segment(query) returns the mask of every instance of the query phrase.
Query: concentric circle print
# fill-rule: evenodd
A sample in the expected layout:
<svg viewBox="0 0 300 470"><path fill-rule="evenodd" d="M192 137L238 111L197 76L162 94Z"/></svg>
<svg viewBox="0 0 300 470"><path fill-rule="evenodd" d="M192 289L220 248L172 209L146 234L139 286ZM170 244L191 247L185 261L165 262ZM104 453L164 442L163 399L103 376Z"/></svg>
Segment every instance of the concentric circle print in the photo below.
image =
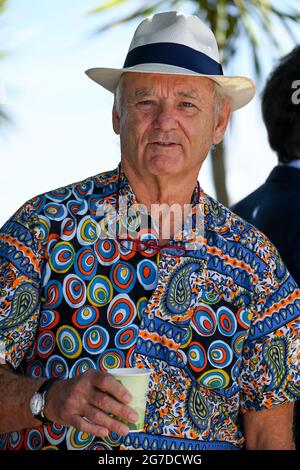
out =
<svg viewBox="0 0 300 470"><path fill-rule="evenodd" d="M52 331L44 331L38 336L37 343L37 351L38 355L42 358L46 358L50 356L50 355L54 349L55 345L55 337Z"/></svg>
<svg viewBox="0 0 300 470"><path fill-rule="evenodd" d="M109 342L109 335L106 329L98 325L94 325L86 330L83 336L83 347L89 354L96 355L100 354L101 352L105 350Z"/></svg>
<svg viewBox="0 0 300 470"><path fill-rule="evenodd" d="M63 220L61 230L61 239L67 241L73 239L76 233L77 225L76 219L72 217L67 217L67 218Z"/></svg>
<svg viewBox="0 0 300 470"><path fill-rule="evenodd" d="M84 329L90 326L91 326L98 321L99 317L99 310L97 307L93 306L85 305L75 311L72 317L72 323L78 328Z"/></svg>
<svg viewBox="0 0 300 470"><path fill-rule="evenodd" d="M199 343L195 342L190 343L190 344L187 352L188 362L190 366L194 371L198 373L202 371L206 367L207 363L207 360L205 348Z"/></svg>
<svg viewBox="0 0 300 470"><path fill-rule="evenodd" d="M49 378L65 379L68 378L69 374L69 369L66 361L63 357L56 355L50 357L47 361L45 370L46 372L46 377Z"/></svg>
<svg viewBox="0 0 300 470"><path fill-rule="evenodd" d="M139 282L143 287L146 290L152 290L156 287L158 279L158 267L156 263L151 260L148 259L140 261L137 265L137 277Z"/></svg>
<svg viewBox="0 0 300 470"><path fill-rule="evenodd" d="M210 305L215 304L220 300L220 295L216 292L214 290L208 291L204 291L203 289L203 292L201 294L201 298L203 302Z"/></svg>
<svg viewBox="0 0 300 470"><path fill-rule="evenodd" d="M74 262L75 256L75 251L73 246L68 242L58 242L54 247L50 254L49 263L52 270L57 273L66 273L70 269Z"/></svg>
<svg viewBox="0 0 300 470"><path fill-rule="evenodd" d="M49 442L53 445L57 445L61 443L64 439L66 434L67 429L65 426L55 423L47 425L44 428L45 435Z"/></svg>
<svg viewBox="0 0 300 470"><path fill-rule="evenodd" d="M251 321L252 314L247 309L241 308L237 313L237 320L240 326L244 329L248 329L250 325Z"/></svg>
<svg viewBox="0 0 300 470"><path fill-rule="evenodd" d="M230 379L228 374L223 370L216 369L212 369L206 372L205 372L201 375L197 381L199 384L207 388L218 389L218 388L222 389L227 387L229 383Z"/></svg>
<svg viewBox="0 0 300 470"><path fill-rule="evenodd" d="M78 308L82 306L85 302L86 298L86 287L84 281L78 276L74 274L69 274L64 278L63 285L63 290L64 298L68 305L72 308Z"/></svg>
<svg viewBox="0 0 300 470"><path fill-rule="evenodd" d="M111 280L114 287L118 292L128 293L132 290L135 285L136 279L136 274L134 268L130 264L120 261L112 268L111 275Z"/></svg>
<svg viewBox="0 0 300 470"><path fill-rule="evenodd" d="M62 286L60 282L56 280L53 280L48 282L45 286L44 291L44 297L45 299L44 306L54 308L58 307L60 305L63 298L63 291Z"/></svg>
<svg viewBox="0 0 300 470"><path fill-rule="evenodd" d="M207 305L200 305L196 309L194 314L192 318L191 326L199 335L204 336L211 336L215 333L217 325L217 320L216 315L213 309Z"/></svg>
<svg viewBox="0 0 300 470"><path fill-rule="evenodd" d="M81 354L82 350L82 342L80 336L76 330L76 329L72 327L67 325L63 325L57 330L56 337L57 345L62 354L68 358L76 358Z"/></svg>
<svg viewBox="0 0 300 470"><path fill-rule="evenodd" d="M86 200L80 200L82 201L74 200L69 200L67 203L67 208L71 216L75 215L83 215L87 213L88 208L88 204ZM85 216L88 217L90 216Z"/></svg>
<svg viewBox="0 0 300 470"><path fill-rule="evenodd" d="M25 432L24 441L24 445L27 450L39 450L43 446L44 440L44 433L42 432L42 428L36 429L38 428L32 428L34 429L30 429Z"/></svg>
<svg viewBox="0 0 300 470"><path fill-rule="evenodd" d="M11 432L8 434L7 445L9 450L19 450L22 446L23 443L22 436L21 432ZM1 449L2 451L2 446Z"/></svg>
<svg viewBox="0 0 300 470"><path fill-rule="evenodd" d="M95 243L99 237L98 236L100 232L100 228L95 220L93 219L88 215L84 217L83 217L80 222L78 226L77 233L77 237L80 244L85 246L90 245Z"/></svg>
<svg viewBox="0 0 300 470"><path fill-rule="evenodd" d="M134 303L127 294L120 294L115 296L113 300L110 304L107 311L107 316L109 324L114 328L122 328L130 325L133 321L136 315L136 308Z"/></svg>
<svg viewBox="0 0 300 470"><path fill-rule="evenodd" d="M109 266L116 262L118 260L120 255L117 242L115 240L105 239L100 239L102 240L98 240L95 244L95 252L97 256L98 260L100 264L105 266Z"/></svg>
<svg viewBox="0 0 300 470"><path fill-rule="evenodd" d="M89 358L88 357L84 358L78 359L72 367L69 374L69 378L71 378L79 376L86 372L88 370L92 369L96 369L96 364Z"/></svg>
<svg viewBox="0 0 300 470"><path fill-rule="evenodd" d="M73 193L78 200L81 200L86 198L86 196L92 194L94 186L94 184L93 180L89 180L87 181L83 181L75 185L72 190Z"/></svg>
<svg viewBox="0 0 300 470"><path fill-rule="evenodd" d="M120 368L125 367L125 357L123 352L122 351L118 351L114 349L109 349L103 353L99 358L97 362L98 369L105 372L115 368Z"/></svg>
<svg viewBox="0 0 300 470"><path fill-rule="evenodd" d="M95 438L96 437L92 435L84 432L79 431L76 429L72 427L70 427L67 432L66 439L66 445L68 450L82 450L88 447L92 442Z"/></svg>
<svg viewBox="0 0 300 470"><path fill-rule="evenodd" d="M237 321L234 313L228 308L224 306L222 306L217 310L217 314L218 328L221 334L225 336L233 336L236 331L237 327Z"/></svg>
<svg viewBox="0 0 300 470"><path fill-rule="evenodd" d="M75 265L74 263L75 271L76 275L85 280L91 280L95 275L97 271L97 264L98 264L95 252L91 248L84 247L78 251L76 256Z"/></svg>
<svg viewBox="0 0 300 470"><path fill-rule="evenodd" d="M233 357L233 353L230 346L225 342L221 340L216 340L211 343L208 349L207 353L208 359L211 365L216 368L221 369L226 368L232 361Z"/></svg>
<svg viewBox="0 0 300 470"><path fill-rule="evenodd" d="M141 297L137 302L137 314L140 321L142 317L142 316L145 312L145 308L146 309L148 304L148 300L147 297Z"/></svg>
<svg viewBox="0 0 300 470"><path fill-rule="evenodd" d="M26 375L29 377L33 378L37 378L44 377L44 366L41 362L37 360L34 360L30 362L26 368Z"/></svg>
<svg viewBox="0 0 300 470"><path fill-rule="evenodd" d="M40 321L40 329L51 329L55 327L58 323L60 318L59 314L56 310L50 309L43 309L45 310L41 310Z"/></svg>
<svg viewBox="0 0 300 470"><path fill-rule="evenodd" d="M132 347L136 342L137 337L138 335L139 327L136 325L132 325L128 327L126 327L118 331L115 337L115 346L120 349L128 349Z"/></svg>
<svg viewBox="0 0 300 470"><path fill-rule="evenodd" d="M231 347L235 355L238 357L241 355L243 348L244 343L246 336L247 333L244 331L240 332L240 331L236 333L232 339L231 343Z"/></svg>
<svg viewBox="0 0 300 470"><path fill-rule="evenodd" d="M50 231L50 222L48 218L42 215L39 215L39 229L42 235L42 237L41 235L42 240L48 240L49 235Z"/></svg>
<svg viewBox="0 0 300 470"><path fill-rule="evenodd" d="M88 285L87 296L89 301L92 305L101 307L107 304L111 301L113 294L113 290L111 282L106 276L98 275L93 278Z"/></svg>
<svg viewBox="0 0 300 470"><path fill-rule="evenodd" d="M52 220L61 221L67 216L67 210L65 206L61 204L53 202L46 204L44 208L44 212L47 217Z"/></svg>

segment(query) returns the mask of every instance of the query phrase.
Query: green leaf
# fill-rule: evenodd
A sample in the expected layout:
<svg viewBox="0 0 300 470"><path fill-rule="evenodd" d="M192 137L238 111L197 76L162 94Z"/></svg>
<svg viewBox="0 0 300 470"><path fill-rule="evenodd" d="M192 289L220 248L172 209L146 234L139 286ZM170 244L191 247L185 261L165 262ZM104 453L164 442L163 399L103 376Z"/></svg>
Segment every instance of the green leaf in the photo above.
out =
<svg viewBox="0 0 300 470"><path fill-rule="evenodd" d="M109 0L98 6L88 11L89 14L96 14L104 12L107 10L120 6L120 5L125 3L129 3L129 0Z"/></svg>

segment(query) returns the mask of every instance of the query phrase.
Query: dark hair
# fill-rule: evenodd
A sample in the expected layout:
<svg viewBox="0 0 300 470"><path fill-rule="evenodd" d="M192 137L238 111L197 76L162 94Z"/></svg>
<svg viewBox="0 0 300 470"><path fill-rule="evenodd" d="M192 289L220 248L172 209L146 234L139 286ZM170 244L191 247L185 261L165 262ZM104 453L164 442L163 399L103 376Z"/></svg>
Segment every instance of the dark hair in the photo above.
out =
<svg viewBox="0 0 300 470"><path fill-rule="evenodd" d="M278 66L274 69L269 78L262 93L262 112L264 121L267 129L270 146L278 155L279 162L287 163L295 159L300 156L300 106L295 99L291 99L296 89L291 87L294 81L299 80L300 86L300 46L297 46L287 55L281 58Z"/></svg>

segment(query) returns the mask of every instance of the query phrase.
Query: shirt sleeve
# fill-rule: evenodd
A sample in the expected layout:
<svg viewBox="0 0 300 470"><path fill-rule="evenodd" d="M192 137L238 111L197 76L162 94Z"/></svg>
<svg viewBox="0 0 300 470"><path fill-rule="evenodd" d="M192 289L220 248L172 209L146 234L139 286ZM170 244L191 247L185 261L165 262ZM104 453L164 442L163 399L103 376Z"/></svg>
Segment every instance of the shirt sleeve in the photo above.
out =
<svg viewBox="0 0 300 470"><path fill-rule="evenodd" d="M41 269L43 258L42 232L39 226L39 219L30 201L22 206L5 224L0 231L0 363L12 366L16 370L32 343L35 335L40 309Z"/></svg>
<svg viewBox="0 0 300 470"><path fill-rule="evenodd" d="M244 344L242 356L242 366L240 378L240 408L243 414L253 410L264 410L285 403L294 401L300 398L300 371L299 367L300 353L300 290L295 282L288 272L276 249L271 243L267 242L261 257L262 262L256 287L256 296L252 320L248 336Z"/></svg>

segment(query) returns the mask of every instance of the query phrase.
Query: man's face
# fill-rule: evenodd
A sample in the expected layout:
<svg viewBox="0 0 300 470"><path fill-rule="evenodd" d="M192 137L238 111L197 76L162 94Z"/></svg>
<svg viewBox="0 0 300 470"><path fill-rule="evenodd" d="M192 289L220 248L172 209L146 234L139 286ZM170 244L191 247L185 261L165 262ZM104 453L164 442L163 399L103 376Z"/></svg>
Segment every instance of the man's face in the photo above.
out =
<svg viewBox="0 0 300 470"><path fill-rule="evenodd" d="M226 115L222 119L214 114L215 95L213 82L205 77L194 77L174 75L127 73L122 77L122 97L120 117L114 107L113 122L115 132L120 135L122 160L137 170L141 174L149 173L153 175L169 175L182 174L194 170L198 172L212 144L219 142L223 137L230 113L230 104Z"/></svg>

